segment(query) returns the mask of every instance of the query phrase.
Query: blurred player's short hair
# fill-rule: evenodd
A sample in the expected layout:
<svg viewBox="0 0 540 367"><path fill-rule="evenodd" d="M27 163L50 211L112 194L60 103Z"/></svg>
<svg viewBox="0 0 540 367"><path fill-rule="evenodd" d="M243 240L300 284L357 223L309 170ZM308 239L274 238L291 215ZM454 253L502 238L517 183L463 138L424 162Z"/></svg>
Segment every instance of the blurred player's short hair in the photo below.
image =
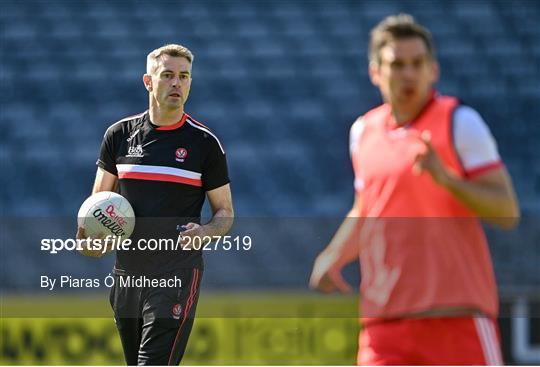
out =
<svg viewBox="0 0 540 367"><path fill-rule="evenodd" d="M384 19L372 29L370 34L369 55L369 62L380 63L380 50L387 44L392 41L397 40L415 38L421 38L424 42L427 48L429 54L434 60L435 56L435 50L432 36L429 30L415 21L414 17L408 14L401 14L389 16Z"/></svg>
<svg viewBox="0 0 540 367"><path fill-rule="evenodd" d="M146 71L149 75L153 74L156 70L158 65L158 60L164 55L168 55L172 57L185 57L192 65L194 58L193 53L187 48L181 45L175 44L168 44L154 50L148 54L147 59L147 64Z"/></svg>

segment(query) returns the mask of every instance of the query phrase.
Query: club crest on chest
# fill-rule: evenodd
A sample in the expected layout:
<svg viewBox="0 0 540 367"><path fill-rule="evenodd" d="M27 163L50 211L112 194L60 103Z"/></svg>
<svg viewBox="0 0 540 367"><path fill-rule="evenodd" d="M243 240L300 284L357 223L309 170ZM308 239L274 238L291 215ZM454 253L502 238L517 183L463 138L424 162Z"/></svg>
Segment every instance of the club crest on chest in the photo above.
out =
<svg viewBox="0 0 540 367"><path fill-rule="evenodd" d="M175 160L182 163L184 162L188 155L188 152L186 148L180 147L175 152Z"/></svg>

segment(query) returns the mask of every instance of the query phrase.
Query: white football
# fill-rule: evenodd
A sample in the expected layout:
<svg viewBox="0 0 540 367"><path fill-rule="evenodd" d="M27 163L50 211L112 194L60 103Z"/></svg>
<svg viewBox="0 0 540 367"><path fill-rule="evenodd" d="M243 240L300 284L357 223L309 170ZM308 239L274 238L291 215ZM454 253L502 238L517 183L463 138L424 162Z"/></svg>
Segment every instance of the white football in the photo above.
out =
<svg viewBox="0 0 540 367"><path fill-rule="evenodd" d="M135 215L132 207L126 198L114 192L104 191L92 195L83 202L78 212L78 226L84 228L87 237L96 238L101 238L110 235L120 237L124 239L128 238L132 233L135 225Z"/></svg>

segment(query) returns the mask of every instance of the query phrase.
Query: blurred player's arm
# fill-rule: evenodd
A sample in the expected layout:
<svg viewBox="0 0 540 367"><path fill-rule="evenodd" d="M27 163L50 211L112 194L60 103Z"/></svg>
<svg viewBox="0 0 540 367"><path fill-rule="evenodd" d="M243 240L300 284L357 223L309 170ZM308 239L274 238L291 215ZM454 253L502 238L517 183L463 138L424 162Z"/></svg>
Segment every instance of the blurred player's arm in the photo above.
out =
<svg viewBox="0 0 540 367"><path fill-rule="evenodd" d="M480 175L470 180L464 180L452 174L447 175L442 184L462 202L488 223L495 225L503 229L511 229L517 226L520 216L520 210L509 174L504 166L503 166Z"/></svg>
<svg viewBox="0 0 540 367"><path fill-rule="evenodd" d="M206 192L212 212L212 219L207 223L203 225L199 225L195 223L189 223L185 226L187 231L182 232L182 236L197 237L203 237L207 236L211 237L218 236L222 236L228 233L234 222L234 211L232 201L232 196L229 183L222 186Z"/></svg>
<svg viewBox="0 0 540 367"><path fill-rule="evenodd" d="M447 169L431 145L429 134L423 133L420 138L426 146L425 152L418 155L413 169L419 174L423 171L428 171L436 182L450 191L454 196L485 221L504 229L512 229L518 224L520 216L520 210L509 174L502 164L485 172L468 179L463 179L453 172Z"/></svg>
<svg viewBox="0 0 540 367"><path fill-rule="evenodd" d="M444 168L431 146L429 136L420 137L426 145L426 154L419 157L419 164L414 168L421 171L424 167L437 182L448 190L459 200L487 222L509 230L517 225L520 215L519 207L510 177L499 155L496 142L488 126L477 111L467 105L461 105L454 111L453 126L453 134L454 147L466 175L465 179Z"/></svg>
<svg viewBox="0 0 540 367"><path fill-rule="evenodd" d="M358 236L360 224L359 224L361 208L361 199L359 194L356 194L355 201L353 206L342 223L329 244L318 256L315 261L309 283L310 288L318 290L327 293L337 291L344 293L349 293L352 289L343 277L341 272L344 266L354 261L358 261L359 251L359 245Z"/></svg>

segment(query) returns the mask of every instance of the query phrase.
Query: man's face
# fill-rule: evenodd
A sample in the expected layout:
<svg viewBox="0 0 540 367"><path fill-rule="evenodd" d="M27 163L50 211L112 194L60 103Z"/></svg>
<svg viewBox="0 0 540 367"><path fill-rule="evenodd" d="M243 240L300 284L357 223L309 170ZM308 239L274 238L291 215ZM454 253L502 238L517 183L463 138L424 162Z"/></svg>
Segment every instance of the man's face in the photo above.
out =
<svg viewBox="0 0 540 367"><path fill-rule="evenodd" d="M144 79L145 85L151 96L157 103L160 108L168 110L174 110L183 107L188 98L191 82L191 71L192 65L185 57L174 57L167 55L162 55L157 61L157 67L151 75L145 74Z"/></svg>
<svg viewBox="0 0 540 367"><path fill-rule="evenodd" d="M431 57L425 44L420 37L395 40L390 42L380 49L380 64L370 64L370 76L373 84L379 87L385 101L390 103L395 106L409 108L414 108L425 103L434 84L438 78L438 65Z"/></svg>

